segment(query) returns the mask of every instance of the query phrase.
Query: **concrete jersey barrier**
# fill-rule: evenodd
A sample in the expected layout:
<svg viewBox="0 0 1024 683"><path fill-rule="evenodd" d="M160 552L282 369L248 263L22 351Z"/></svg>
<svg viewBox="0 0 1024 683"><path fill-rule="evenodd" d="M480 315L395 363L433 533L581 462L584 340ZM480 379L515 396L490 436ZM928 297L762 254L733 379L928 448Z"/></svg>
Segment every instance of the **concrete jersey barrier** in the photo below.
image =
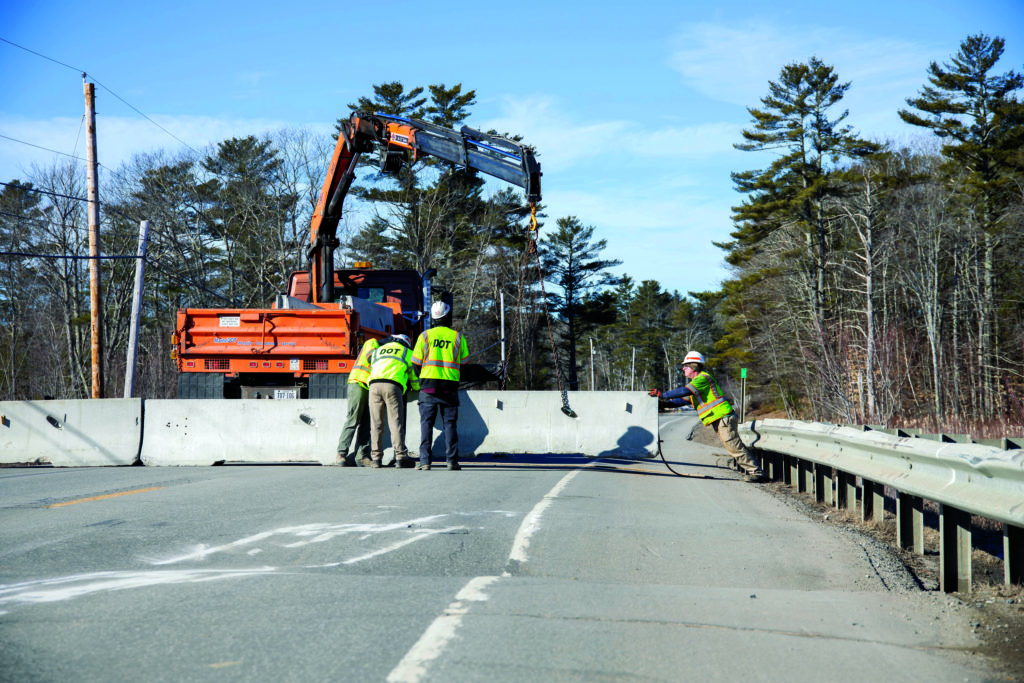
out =
<svg viewBox="0 0 1024 683"><path fill-rule="evenodd" d="M141 399L0 401L0 462L7 464L19 463L48 464L59 467L78 466L116 466L133 465L139 455L143 424Z"/></svg>
<svg viewBox="0 0 1024 683"><path fill-rule="evenodd" d="M147 466L206 466L226 462L251 463L334 463L337 442L348 408L344 400L178 400L102 399L92 400L0 402L0 462L46 464L65 466L131 465L138 459ZM461 455L496 453L577 454L592 456L653 457L658 450L658 402L642 392L576 392L569 395L575 418L562 414L559 392L474 391L460 393L459 440ZM414 457L418 456L420 433L418 404L414 401L407 406L407 446ZM433 461L445 459L440 420L434 427ZM386 439L385 462L394 456Z"/></svg>
<svg viewBox="0 0 1024 683"><path fill-rule="evenodd" d="M342 400L286 401L249 400L151 400L146 402L146 430L141 456L145 465L209 465L219 462L303 462L333 464L338 438L345 419L346 403ZM559 392L476 391L460 393L459 430L460 453L464 455L492 453L581 454L592 456L652 457L658 453L658 403L643 392L575 392L569 398L577 419L562 414ZM420 437L418 404L414 401L407 406L406 444L413 458L418 456ZM434 430L433 461L445 459L439 419ZM394 457L389 440L385 439L385 463Z"/></svg>

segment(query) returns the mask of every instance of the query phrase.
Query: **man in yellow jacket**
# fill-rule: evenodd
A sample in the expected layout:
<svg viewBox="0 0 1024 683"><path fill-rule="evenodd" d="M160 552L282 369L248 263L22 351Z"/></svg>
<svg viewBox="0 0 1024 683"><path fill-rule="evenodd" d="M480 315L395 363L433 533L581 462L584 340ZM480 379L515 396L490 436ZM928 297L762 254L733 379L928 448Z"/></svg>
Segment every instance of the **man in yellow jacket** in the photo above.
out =
<svg viewBox="0 0 1024 683"><path fill-rule="evenodd" d="M367 412L369 391L368 386L370 371L369 359L372 353L380 346L377 338L370 338L363 344L347 381L347 417L337 447L336 463L345 467L362 466L370 466L370 426ZM355 442L352 457L348 454L354 438Z"/></svg>
<svg viewBox="0 0 1024 683"><path fill-rule="evenodd" d="M369 397L371 467L378 468L382 466L384 425L387 420L395 455L395 467L412 467L415 463L409 456L405 443L406 421L406 391L419 391L419 384L416 371L411 358L411 340L405 335L398 334L387 338L370 356Z"/></svg>
<svg viewBox="0 0 1024 683"><path fill-rule="evenodd" d="M765 478L759 459L743 443L738 433L738 418L714 378L704 369L705 361L703 354L691 350L684 358L682 369L685 377L688 381L686 385L663 393L658 388L649 393L658 397L664 402L678 406L683 405L684 401L689 401L696 411L702 423L714 430L723 444L745 475L748 482L764 482Z"/></svg>
<svg viewBox="0 0 1024 683"><path fill-rule="evenodd" d="M431 306L432 327L419 336L412 355L413 362L420 367L419 374L422 386L419 399L419 409L421 421L421 440L417 470L430 470L430 465L434 423L440 411L445 438L447 470L460 470L459 459L457 425L459 398L458 394L461 375L461 365L468 356L468 346L464 336L450 328L452 317L451 307L439 300Z"/></svg>

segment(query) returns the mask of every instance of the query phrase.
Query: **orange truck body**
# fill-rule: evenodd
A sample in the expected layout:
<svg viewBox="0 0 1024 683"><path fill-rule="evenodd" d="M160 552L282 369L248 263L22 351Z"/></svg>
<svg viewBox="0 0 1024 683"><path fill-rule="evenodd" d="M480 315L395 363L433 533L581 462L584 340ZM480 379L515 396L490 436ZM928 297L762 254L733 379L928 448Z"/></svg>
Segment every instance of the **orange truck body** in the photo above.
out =
<svg viewBox="0 0 1024 683"><path fill-rule="evenodd" d="M309 292L309 278L305 270L291 275L288 294L279 298L272 309L211 309L189 308L178 310L172 351L179 373L179 398L343 398L348 375L365 339L403 333L415 339L423 327L415 320L422 309L422 278L414 271L350 270L335 272L335 286L340 295L336 303L304 304Z"/></svg>

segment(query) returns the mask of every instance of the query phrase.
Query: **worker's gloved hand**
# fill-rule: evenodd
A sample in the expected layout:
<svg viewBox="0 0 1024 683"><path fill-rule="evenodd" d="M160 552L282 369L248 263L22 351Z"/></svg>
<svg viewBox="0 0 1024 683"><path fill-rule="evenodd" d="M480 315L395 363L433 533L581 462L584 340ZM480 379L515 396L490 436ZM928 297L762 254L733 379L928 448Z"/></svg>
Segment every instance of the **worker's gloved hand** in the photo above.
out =
<svg viewBox="0 0 1024 683"><path fill-rule="evenodd" d="M660 397L662 393L660 389L656 388L649 391L647 395L654 397Z"/></svg>

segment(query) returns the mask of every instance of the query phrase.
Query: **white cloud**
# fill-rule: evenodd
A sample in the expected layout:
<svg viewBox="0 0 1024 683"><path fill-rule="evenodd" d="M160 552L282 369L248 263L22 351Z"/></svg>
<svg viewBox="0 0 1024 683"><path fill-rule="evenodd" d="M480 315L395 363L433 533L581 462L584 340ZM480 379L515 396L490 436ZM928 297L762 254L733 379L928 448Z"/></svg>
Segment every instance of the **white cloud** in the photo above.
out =
<svg viewBox="0 0 1024 683"><path fill-rule="evenodd" d="M567 113L555 97L537 96L520 100L506 99L502 106L503 112L496 117L484 120L479 126L485 130L492 128L500 132L514 132L523 136L525 142L537 147L545 173L560 172L585 163L592 163L595 158L654 158L705 159L734 151L731 145L739 139L741 126L716 122L690 126L667 126L653 129L647 121L615 120L585 120Z"/></svg>
<svg viewBox="0 0 1024 683"><path fill-rule="evenodd" d="M759 106L761 97L767 94L769 80L776 80L783 66L815 56L833 67L843 81L853 82L842 105L850 110L849 123L866 135L875 136L899 135L907 132L897 116L898 109L905 106L905 98L916 94L925 80L929 61L944 58L949 49L895 39L865 37L850 31L847 27L783 26L768 22L749 22L727 25L704 22L685 25L676 36L669 63L681 76L684 83L709 98L746 107Z"/></svg>

